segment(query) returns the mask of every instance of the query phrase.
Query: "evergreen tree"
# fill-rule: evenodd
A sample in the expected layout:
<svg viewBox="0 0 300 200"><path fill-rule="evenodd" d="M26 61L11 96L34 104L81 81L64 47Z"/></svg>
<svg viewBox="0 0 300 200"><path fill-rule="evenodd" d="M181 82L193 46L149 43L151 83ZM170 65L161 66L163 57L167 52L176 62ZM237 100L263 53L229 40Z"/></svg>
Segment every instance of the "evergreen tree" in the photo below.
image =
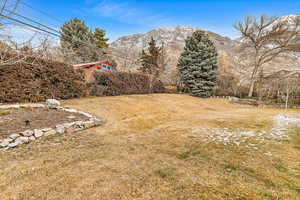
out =
<svg viewBox="0 0 300 200"><path fill-rule="evenodd" d="M61 28L61 36L60 40L61 46L66 55L66 59L73 63L96 61L103 55L102 53L96 44L96 39L94 34L86 25L83 21L77 18L74 18L64 24Z"/></svg>
<svg viewBox="0 0 300 200"><path fill-rule="evenodd" d="M180 57L177 65L179 73L180 80L184 87L184 90L193 96L208 97L213 95L213 90L216 84L216 78L218 66L217 61L217 51L213 43L209 38L207 34L203 31L198 30L193 33L194 34L186 39L186 43L183 51Z"/></svg>
<svg viewBox="0 0 300 200"><path fill-rule="evenodd" d="M62 48L71 48L75 50L80 48L85 45L85 43L91 42L94 38L93 39L93 35L89 29L83 21L77 18L75 18L63 24L61 28L61 36L60 40Z"/></svg>
<svg viewBox="0 0 300 200"><path fill-rule="evenodd" d="M109 44L108 46L107 41L110 39L106 38L105 37L105 30L97 28L96 28L94 33L96 45L100 48L108 48Z"/></svg>
<svg viewBox="0 0 300 200"><path fill-rule="evenodd" d="M162 48L156 46L156 42L152 37L150 41L148 44L147 52L144 50L142 50L141 57L140 56L141 64L142 66L138 69L141 71L145 73L151 74L157 76L159 75L160 71L160 69L159 62L162 50Z"/></svg>

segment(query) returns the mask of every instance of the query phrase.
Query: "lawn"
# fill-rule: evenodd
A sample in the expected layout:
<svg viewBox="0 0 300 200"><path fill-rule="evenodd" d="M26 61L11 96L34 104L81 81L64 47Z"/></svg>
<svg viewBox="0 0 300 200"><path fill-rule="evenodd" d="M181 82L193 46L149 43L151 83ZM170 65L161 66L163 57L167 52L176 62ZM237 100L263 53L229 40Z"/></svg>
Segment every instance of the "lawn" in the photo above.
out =
<svg viewBox="0 0 300 200"><path fill-rule="evenodd" d="M235 199L244 200L248 199L293 200L300 199L300 141L299 128L292 128L288 129L289 139L261 139L254 137L250 137L239 143L229 142L222 142L221 134L214 136L215 132L226 130L231 134L242 132L256 131L267 132L274 128L274 116L285 112L300 118L300 110L289 110L240 106L230 104L224 99L204 99L177 94L155 94L151 95L138 95L111 97L86 98L63 101L64 106L88 112L105 121L105 125L73 134L57 135L41 139L6 152L0 152L0 200L52 199L77 200L91 200L100 199L106 200L123 199L154 200L183 199L212 200Z"/></svg>

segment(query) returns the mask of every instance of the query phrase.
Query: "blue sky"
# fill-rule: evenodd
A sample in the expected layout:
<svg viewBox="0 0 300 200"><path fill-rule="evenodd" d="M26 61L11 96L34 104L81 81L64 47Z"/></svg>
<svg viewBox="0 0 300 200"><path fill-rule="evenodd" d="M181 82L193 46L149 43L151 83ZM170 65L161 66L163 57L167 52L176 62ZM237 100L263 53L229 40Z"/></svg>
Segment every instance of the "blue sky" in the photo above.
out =
<svg viewBox="0 0 300 200"><path fill-rule="evenodd" d="M35 0L21 0L25 3L30 5L34 8L45 12L51 15L52 17L47 16L22 4L18 8L19 13L28 16L52 27L57 28L65 21L75 17L82 18L90 28L95 28L97 27L105 29L109 38L114 39L120 36L136 33L145 32L157 27L183 25L196 27L215 32L233 38L238 36L232 26L236 21L242 19L247 15L254 15L265 14L281 16L291 14L300 14L300 0L184 0L131 0L127 1L117 0L53 0L49 1Z"/></svg>

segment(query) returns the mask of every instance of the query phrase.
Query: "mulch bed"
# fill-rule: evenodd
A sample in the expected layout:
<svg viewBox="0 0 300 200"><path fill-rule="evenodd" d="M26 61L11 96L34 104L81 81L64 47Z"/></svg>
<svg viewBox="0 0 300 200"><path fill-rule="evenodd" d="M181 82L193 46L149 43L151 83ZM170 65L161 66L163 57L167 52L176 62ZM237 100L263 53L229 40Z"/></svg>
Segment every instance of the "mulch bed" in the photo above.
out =
<svg viewBox="0 0 300 200"><path fill-rule="evenodd" d="M60 110L41 108L21 108L19 109L0 110L0 139L6 138L9 134L24 131L29 129L33 129L52 128L59 124L70 122L88 120L88 117L77 113L72 113ZM26 125L25 120L30 120L30 125Z"/></svg>

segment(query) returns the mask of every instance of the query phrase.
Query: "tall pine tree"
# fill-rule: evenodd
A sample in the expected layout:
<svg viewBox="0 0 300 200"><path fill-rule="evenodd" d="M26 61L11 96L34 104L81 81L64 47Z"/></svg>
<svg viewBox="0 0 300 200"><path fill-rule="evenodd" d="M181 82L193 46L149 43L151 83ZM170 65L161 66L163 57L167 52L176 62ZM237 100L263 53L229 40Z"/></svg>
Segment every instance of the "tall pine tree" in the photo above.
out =
<svg viewBox="0 0 300 200"><path fill-rule="evenodd" d="M184 90L193 96L204 97L209 97L213 95L213 90L216 84L216 78L218 66L217 61L217 51L213 43L205 32L200 30L196 30L192 36L187 38L185 46L183 51L178 61L178 70L181 83L183 84Z"/></svg>
<svg viewBox="0 0 300 200"><path fill-rule="evenodd" d="M73 18L62 25L61 30L61 36L60 40L62 48L70 48L74 50L80 49L80 48L84 46L88 43L94 42L94 36L93 34L86 25L83 21L77 18Z"/></svg>
<svg viewBox="0 0 300 200"><path fill-rule="evenodd" d="M105 37L105 30L98 28L96 28L94 33L96 45L100 48L108 48L108 46L109 46L107 42L110 39L106 38Z"/></svg>
<svg viewBox="0 0 300 200"><path fill-rule="evenodd" d="M62 49L65 55L65 59L70 62L75 64L76 63L86 62L97 61L105 57L103 48L107 47L106 40L108 39L104 38L105 33L104 30L97 29L93 33L86 24L81 19L75 18L70 20L63 24L61 28L61 36L60 41Z"/></svg>
<svg viewBox="0 0 300 200"><path fill-rule="evenodd" d="M153 75L158 76L161 70L160 67L159 63L160 57L162 53L162 47L158 47L156 44L156 42L152 37L150 41L148 44L147 52L144 50L142 50L141 57L140 56L141 64L142 65L139 69L139 71Z"/></svg>

